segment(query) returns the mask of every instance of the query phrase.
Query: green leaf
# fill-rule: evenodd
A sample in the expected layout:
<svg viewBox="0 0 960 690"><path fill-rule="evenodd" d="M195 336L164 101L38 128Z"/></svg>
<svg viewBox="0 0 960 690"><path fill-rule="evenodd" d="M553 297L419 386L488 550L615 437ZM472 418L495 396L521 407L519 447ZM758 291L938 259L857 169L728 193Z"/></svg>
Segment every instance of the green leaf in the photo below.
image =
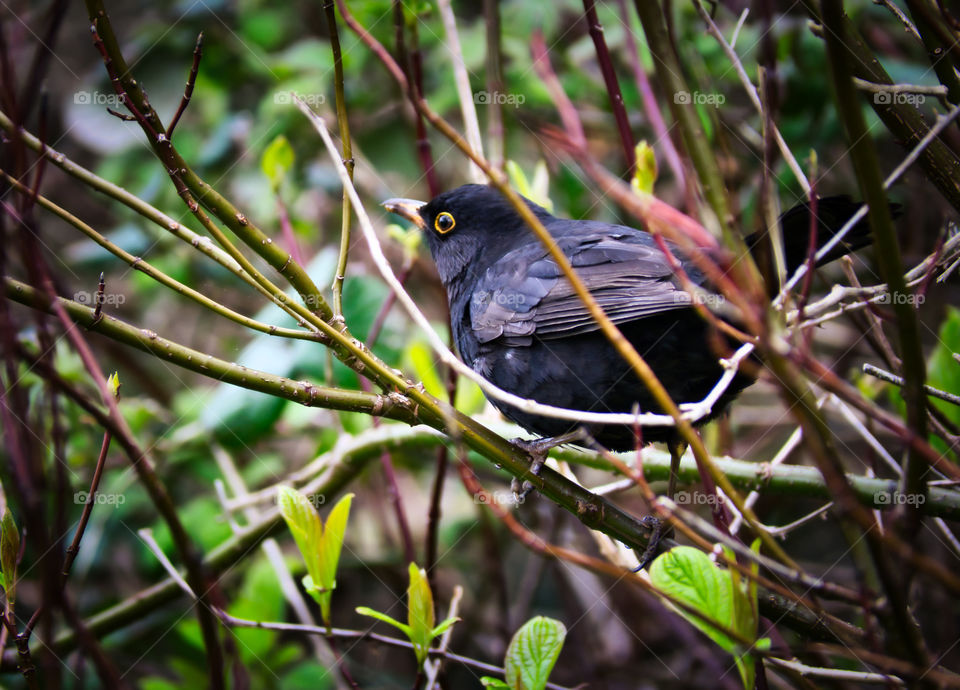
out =
<svg viewBox="0 0 960 690"><path fill-rule="evenodd" d="M408 622L410 629L410 639L414 646L418 661L421 667L426 658L428 649L433 638L433 632L435 623L432 593L430 589L425 570L418 568L415 563L410 563L408 567L409 579L408 594Z"/></svg>
<svg viewBox="0 0 960 690"><path fill-rule="evenodd" d="M274 193L279 189L285 177L294 164L295 156L293 149L285 135L281 134L274 138L266 148L261 159L261 168L269 180Z"/></svg>
<svg viewBox="0 0 960 690"><path fill-rule="evenodd" d="M436 626L431 632L432 637L437 637L441 635L455 624L461 620L459 617L454 616L446 619Z"/></svg>
<svg viewBox="0 0 960 690"><path fill-rule="evenodd" d="M525 173L515 161L509 160L504 165L512 185L521 195L542 206L551 213L554 207L548 193L549 185L549 178L545 162L541 160L536 166L532 183L528 179Z"/></svg>
<svg viewBox="0 0 960 690"><path fill-rule="evenodd" d="M422 244L422 233L418 227L412 226L409 228L405 228L397 224L392 223L387 225L386 230L387 236L397 242L403 247L405 255L413 260L418 254L420 245Z"/></svg>
<svg viewBox="0 0 960 690"><path fill-rule="evenodd" d="M8 605L12 607L16 594L17 564L20 548L20 536L12 514L9 508L5 508L0 523L0 569L2 569L3 584Z"/></svg>
<svg viewBox="0 0 960 690"><path fill-rule="evenodd" d="M20 554L20 533L17 529L17 525L9 508L4 508L3 516L0 520L0 567L3 571L3 588L7 595L7 602L12 606L17 594L17 558Z"/></svg>
<svg viewBox="0 0 960 690"><path fill-rule="evenodd" d="M567 631L562 622L540 615L529 620L513 635L505 656L506 684L514 690L542 690L545 686L562 648Z"/></svg>
<svg viewBox="0 0 960 690"><path fill-rule="evenodd" d="M651 582L661 591L701 612L706 618L736 632L742 637L752 641L756 638L758 621L754 589L740 582L739 574L732 570L722 570L706 554L692 547L679 546L656 558L650 569ZM752 689L755 675L754 659L732 638L706 621L674 605L674 610L734 657L745 688ZM747 598L752 589L752 599Z"/></svg>
<svg viewBox="0 0 960 690"><path fill-rule="evenodd" d="M329 513L326 524L323 528L320 544L319 555L320 562L319 583L323 590L319 601L324 622L329 624L330 618L330 601L332 593L336 586L336 573L343 544L344 535L351 505L354 494L350 493L342 497L334 506Z"/></svg>
<svg viewBox="0 0 960 690"><path fill-rule="evenodd" d="M371 617L391 625L399 629L409 638L411 638L411 630L409 626L393 618L386 614L377 611L368 607L360 606L355 609L358 614Z"/></svg>
<svg viewBox="0 0 960 690"><path fill-rule="evenodd" d="M323 535L323 527L320 517L305 495L291 488L281 485L278 489L278 501L280 512L292 534L303 557L310 577L313 583L322 583L320 558L321 542Z"/></svg>
<svg viewBox="0 0 960 690"><path fill-rule="evenodd" d="M230 614L242 618L254 620L281 620L285 610L285 601L282 590L278 584L276 572L268 559L260 554L250 565L243 577L240 591L232 598L229 610ZM273 667L273 655L279 648L279 635L278 631L261 628L248 628L238 627L232 631L238 642L237 651L246 666Z"/></svg>
<svg viewBox="0 0 960 690"><path fill-rule="evenodd" d="M510 686L508 685L501 679L485 676L480 679L484 687L489 687L497 689L495 690L505 689L509 690Z"/></svg>
<svg viewBox="0 0 960 690"><path fill-rule="evenodd" d="M446 388L439 375L434 360L434 356L428 345L423 341L413 341L407 348L405 355L410 362L416 378L422 383L426 392L435 397L446 399Z"/></svg>
<svg viewBox="0 0 960 690"><path fill-rule="evenodd" d="M549 175L545 160L542 159L537 162L534 171L533 179L530 185L531 199L535 200L551 212L553 211L553 204L549 197Z"/></svg>
<svg viewBox="0 0 960 690"><path fill-rule="evenodd" d="M636 166L631 183L634 189L645 194L652 194L654 185L658 175L658 168L654 150L645 139L635 146L636 162Z"/></svg>
<svg viewBox="0 0 960 690"><path fill-rule="evenodd" d="M960 352L960 309L950 306L938 333L937 345L929 357L927 383L935 388L954 393L960 392L960 365L953 357L953 353ZM936 407L955 424L960 424L960 407L934 397L928 397L929 402ZM936 437L931 436L931 441L941 453L947 450L946 444Z"/></svg>
<svg viewBox="0 0 960 690"><path fill-rule="evenodd" d="M107 378L107 384L112 394L115 398L119 398L120 384L119 376L118 372L115 372Z"/></svg>
<svg viewBox="0 0 960 690"><path fill-rule="evenodd" d="M709 618L725 625L731 620L732 604L729 599L730 577L713 564L707 555L695 548L686 546L678 546L657 558L651 566L650 575L653 584L663 592L691 606ZM735 645L729 637L704 621L682 610L677 609L681 615L727 651L732 651Z"/></svg>
<svg viewBox="0 0 960 690"><path fill-rule="evenodd" d="M455 617L447 618L438 625L434 625L433 599L425 571L413 563L408 566L409 584L407 591L408 605L408 624L404 624L385 614L366 607L356 607L357 613L375 618L391 625L402 631L412 643L418 664L421 668L427 657L433 639L442 634L460 619Z"/></svg>

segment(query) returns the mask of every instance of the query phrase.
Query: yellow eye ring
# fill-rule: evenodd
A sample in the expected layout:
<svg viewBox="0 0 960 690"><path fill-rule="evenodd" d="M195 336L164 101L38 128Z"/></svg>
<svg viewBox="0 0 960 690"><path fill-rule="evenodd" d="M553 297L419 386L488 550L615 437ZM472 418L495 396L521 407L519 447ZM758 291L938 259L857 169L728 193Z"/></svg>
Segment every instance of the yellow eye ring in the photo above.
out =
<svg viewBox="0 0 960 690"><path fill-rule="evenodd" d="M448 233L454 229L456 222L453 216L447 212L442 212L435 217L434 226L435 230L440 234L444 234Z"/></svg>

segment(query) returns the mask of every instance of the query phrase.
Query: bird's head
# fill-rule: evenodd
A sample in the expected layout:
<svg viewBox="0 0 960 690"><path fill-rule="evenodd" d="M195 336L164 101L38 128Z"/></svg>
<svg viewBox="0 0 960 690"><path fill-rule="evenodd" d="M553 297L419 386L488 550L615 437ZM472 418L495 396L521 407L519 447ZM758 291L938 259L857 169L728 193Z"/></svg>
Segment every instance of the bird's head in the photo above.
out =
<svg viewBox="0 0 960 690"><path fill-rule="evenodd" d="M386 200L382 205L388 210L404 217L417 225L425 235L442 281L449 289L471 266L488 265L482 258L492 261L526 238L527 229L521 217L497 189L486 185L468 184L438 195L429 202L398 198ZM551 217L547 211L529 200L523 199L542 220Z"/></svg>

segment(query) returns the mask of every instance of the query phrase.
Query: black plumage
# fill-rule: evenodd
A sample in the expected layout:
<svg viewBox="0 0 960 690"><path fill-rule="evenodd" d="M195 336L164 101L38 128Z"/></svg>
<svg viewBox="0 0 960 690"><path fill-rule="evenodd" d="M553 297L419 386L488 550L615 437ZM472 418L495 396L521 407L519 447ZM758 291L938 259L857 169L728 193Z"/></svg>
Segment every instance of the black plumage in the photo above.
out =
<svg viewBox="0 0 960 690"><path fill-rule="evenodd" d="M466 185L440 195L425 204L401 199L385 202L384 206L417 222L423 229L449 300L453 333L462 360L497 386L519 396L555 406L595 412L631 412L636 405L644 412L662 412L646 388L608 341L543 246L498 191L484 185ZM602 307L650 366L676 402L700 402L714 387L723 372L711 343L710 325L693 309L691 299L651 235L639 229L593 221L558 219L537 204L527 201ZM803 204L782 215L787 269L793 269L806 259L809 231L809 209ZM824 244L860 206L846 197L830 197L818 201L818 245ZM577 423L524 412L497 400L491 401L503 414L526 429L543 436L557 436L573 430ZM588 425L588 430L597 441L614 450L632 449L637 443L630 425ZM861 222L827 261L869 243L866 224ZM713 409L716 417L753 379L739 373ZM702 273L676 246L668 243L692 282L710 289ZM644 426L642 442L671 440L675 433L672 427ZM757 244L757 238L749 237L748 246Z"/></svg>

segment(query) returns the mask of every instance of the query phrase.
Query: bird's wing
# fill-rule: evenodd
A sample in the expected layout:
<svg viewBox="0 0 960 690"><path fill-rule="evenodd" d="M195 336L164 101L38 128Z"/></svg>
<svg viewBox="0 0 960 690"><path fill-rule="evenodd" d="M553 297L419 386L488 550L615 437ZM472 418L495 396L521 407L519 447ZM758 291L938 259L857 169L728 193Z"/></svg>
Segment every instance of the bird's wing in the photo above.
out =
<svg viewBox="0 0 960 690"><path fill-rule="evenodd" d="M486 271L479 281L471 299L470 314L472 328L480 343L502 338L517 344L528 343L534 334L540 339L552 339L593 331L599 327L555 262L540 246L528 244L505 255ZM588 289L614 323L622 323L665 311L689 307L692 302L690 295L681 288L662 251L632 229L629 233L603 232L561 237L556 240Z"/></svg>

